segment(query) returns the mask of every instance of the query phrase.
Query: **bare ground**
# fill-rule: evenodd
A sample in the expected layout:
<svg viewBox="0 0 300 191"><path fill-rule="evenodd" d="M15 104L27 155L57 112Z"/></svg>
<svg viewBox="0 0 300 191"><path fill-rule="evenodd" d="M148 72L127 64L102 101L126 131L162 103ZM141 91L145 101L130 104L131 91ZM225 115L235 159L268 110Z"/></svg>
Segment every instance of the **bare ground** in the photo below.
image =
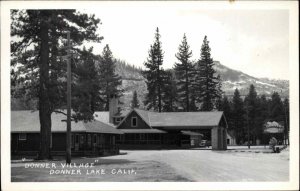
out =
<svg viewBox="0 0 300 191"><path fill-rule="evenodd" d="M32 182L36 181L47 182L64 182L68 181L85 182L91 182L95 181L104 182L153 182L160 181L164 182L168 181L181 182L191 181L208 182L228 181L232 182L241 181L289 181L289 150L287 149L278 154L272 153L263 153L258 151L265 150L264 148L252 148L250 151L243 148L236 148L226 151L196 150L157 150L123 151L128 154L114 156L95 158L79 158L73 159L72 163L80 164L83 163L95 163L94 167L90 168L82 168L80 174L65 175L61 174L49 175L51 169L45 168L25 168L25 165L33 162L13 162L11 171L12 181L21 182ZM55 163L56 168L52 168L52 170L77 169L79 168L64 168L60 165L65 163L62 159L57 161L48 161L48 163ZM94 169L99 171L102 169L106 174L86 174Z"/></svg>

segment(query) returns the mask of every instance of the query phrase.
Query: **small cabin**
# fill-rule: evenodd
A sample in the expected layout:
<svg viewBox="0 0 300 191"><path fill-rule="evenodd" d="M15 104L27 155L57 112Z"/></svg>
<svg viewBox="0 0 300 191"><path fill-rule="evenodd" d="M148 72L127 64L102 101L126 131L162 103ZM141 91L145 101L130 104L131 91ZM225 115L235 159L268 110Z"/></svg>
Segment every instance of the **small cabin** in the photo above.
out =
<svg viewBox="0 0 300 191"><path fill-rule="evenodd" d="M119 153L119 148L116 142L116 136L124 133L116 129L113 125L96 120L93 120L89 122L78 121L80 122L71 121L71 150L73 156L80 156L93 155L97 156L117 154ZM39 111L33 111L11 111L11 153L14 155L35 155L38 153L40 146L40 130ZM52 155L65 155L66 147L66 121L65 123L66 116L59 113L53 113L51 117L52 121L50 147Z"/></svg>

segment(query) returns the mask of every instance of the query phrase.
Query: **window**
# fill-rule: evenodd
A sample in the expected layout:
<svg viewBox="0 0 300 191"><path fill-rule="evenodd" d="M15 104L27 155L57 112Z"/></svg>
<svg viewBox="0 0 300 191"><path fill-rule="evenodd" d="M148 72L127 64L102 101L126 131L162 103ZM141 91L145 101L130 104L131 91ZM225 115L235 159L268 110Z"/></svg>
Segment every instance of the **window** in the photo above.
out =
<svg viewBox="0 0 300 191"><path fill-rule="evenodd" d="M19 140L26 141L27 137L27 134L25 133L20 133L19 136Z"/></svg>
<svg viewBox="0 0 300 191"><path fill-rule="evenodd" d="M88 147L91 147L91 141L92 143L91 134L88 134L87 139L88 143Z"/></svg>
<svg viewBox="0 0 300 191"><path fill-rule="evenodd" d="M93 136L94 141L93 139L93 143L95 144L97 143L97 135L95 133Z"/></svg>
<svg viewBox="0 0 300 191"><path fill-rule="evenodd" d="M132 117L131 120L131 125L132 127L136 127L137 125L137 117Z"/></svg>
<svg viewBox="0 0 300 191"><path fill-rule="evenodd" d="M75 136L75 144L78 144L79 142L79 135L77 133Z"/></svg>
<svg viewBox="0 0 300 191"><path fill-rule="evenodd" d="M84 139L85 139L84 135L81 135L80 138L80 144L84 144Z"/></svg>

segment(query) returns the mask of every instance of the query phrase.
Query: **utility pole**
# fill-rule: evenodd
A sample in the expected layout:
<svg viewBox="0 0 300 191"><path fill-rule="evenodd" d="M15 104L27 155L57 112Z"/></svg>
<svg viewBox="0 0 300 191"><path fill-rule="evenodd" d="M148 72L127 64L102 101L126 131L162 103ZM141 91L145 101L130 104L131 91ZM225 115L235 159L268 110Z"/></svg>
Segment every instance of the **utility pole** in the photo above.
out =
<svg viewBox="0 0 300 191"><path fill-rule="evenodd" d="M71 61L72 55L71 48L72 46L70 40L70 31L67 31L67 45L61 49L66 49L67 55L63 56L62 57L63 60L66 60L67 64L67 120L61 120L67 122L66 137L66 163L69 164L71 163L71 120L71 82L72 78L71 67Z"/></svg>
<svg viewBox="0 0 300 191"><path fill-rule="evenodd" d="M71 163L71 50L70 35L70 31L67 31L67 46L63 48L65 48L67 52L67 55L62 57L67 61L67 122L66 139L66 163L69 164Z"/></svg>
<svg viewBox="0 0 300 191"><path fill-rule="evenodd" d="M68 45L67 51L68 55L67 53L67 123L66 144L66 163L69 164L71 163L71 52L70 35L70 31L67 31L67 47Z"/></svg>

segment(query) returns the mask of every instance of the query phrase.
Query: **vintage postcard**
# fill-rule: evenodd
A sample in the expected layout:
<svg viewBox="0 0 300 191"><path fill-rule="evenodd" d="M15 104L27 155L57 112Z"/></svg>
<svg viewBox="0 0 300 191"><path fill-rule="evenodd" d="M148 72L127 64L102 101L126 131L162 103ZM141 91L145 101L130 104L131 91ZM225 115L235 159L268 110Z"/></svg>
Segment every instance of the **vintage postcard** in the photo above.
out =
<svg viewBox="0 0 300 191"><path fill-rule="evenodd" d="M142 2L132 1L49 1L6 1L1 3L1 176L2 190L250 190L299 190L299 184L299 58L298 1L292 1L146 1Z"/></svg>

